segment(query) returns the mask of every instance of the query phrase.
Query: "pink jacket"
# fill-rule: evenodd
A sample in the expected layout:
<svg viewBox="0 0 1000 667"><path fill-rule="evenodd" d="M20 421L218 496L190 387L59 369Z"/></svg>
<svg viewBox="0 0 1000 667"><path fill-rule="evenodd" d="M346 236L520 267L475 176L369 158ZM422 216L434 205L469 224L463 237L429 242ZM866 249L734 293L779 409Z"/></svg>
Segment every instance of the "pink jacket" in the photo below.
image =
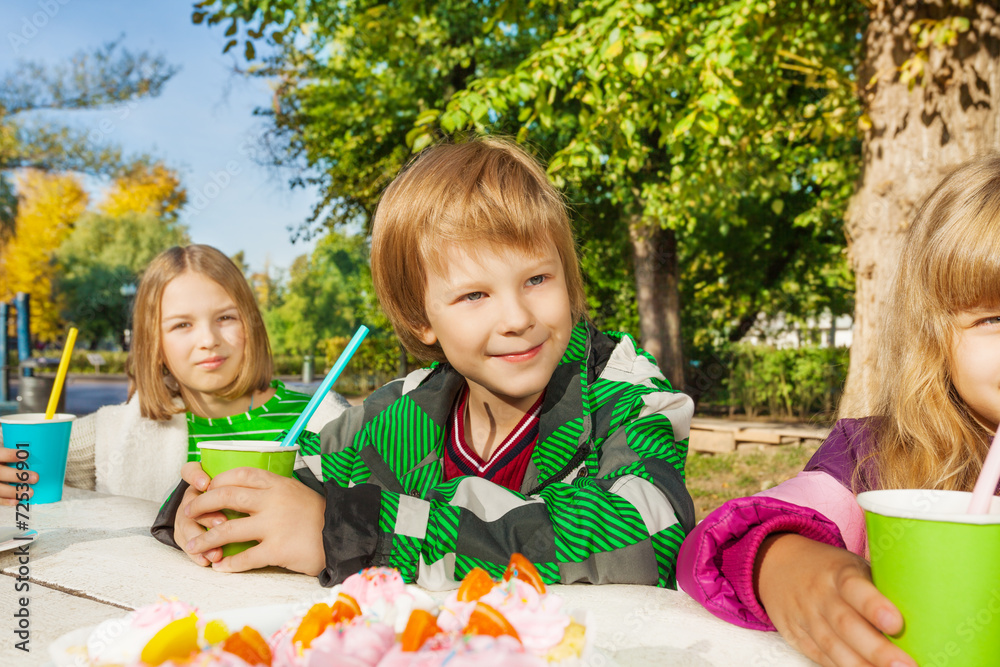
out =
<svg viewBox="0 0 1000 667"><path fill-rule="evenodd" d="M764 630L775 629L756 597L753 586L753 569L759 547L768 535L778 532L794 532L821 542L845 548L867 557L867 544L863 513L851 488L854 471L871 446L867 420L845 419L837 422L830 435L802 471L794 478L754 496L728 501L695 527L685 540L678 556L677 577L679 586L716 616L743 627ZM858 480L862 490L874 487L868 465L864 466Z"/></svg>

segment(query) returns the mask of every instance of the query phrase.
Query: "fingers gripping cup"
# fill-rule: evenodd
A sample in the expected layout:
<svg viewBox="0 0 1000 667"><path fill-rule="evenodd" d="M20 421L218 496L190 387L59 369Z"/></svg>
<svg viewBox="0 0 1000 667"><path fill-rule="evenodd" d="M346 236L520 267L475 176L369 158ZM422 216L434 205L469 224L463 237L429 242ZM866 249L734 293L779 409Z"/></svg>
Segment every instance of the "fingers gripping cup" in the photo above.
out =
<svg viewBox="0 0 1000 667"><path fill-rule="evenodd" d="M33 492L29 503L36 504L53 503L61 500L65 476L71 428L76 415L56 413L52 419L46 419L45 413L27 413L0 417L4 446L25 453L25 457L10 465L24 471L35 471L38 475L38 481L32 485Z"/></svg>
<svg viewBox="0 0 1000 667"><path fill-rule="evenodd" d="M1000 664L1000 498L993 498L989 514L967 514L971 493L955 491L911 490L884 490L860 493L857 500L865 512L873 580L877 588L897 606L904 619L903 632L889 638L923 666L951 667L993 665Z"/></svg>
<svg viewBox="0 0 1000 667"><path fill-rule="evenodd" d="M228 470L241 467L249 467L267 471L286 477L292 477L297 453L299 449L298 445L282 446L277 442L269 441L207 441L199 444L202 468L212 478ZM237 554L257 544L255 541L226 544L222 549L223 555L227 557ZM246 514L226 509L222 512L230 519L245 517Z"/></svg>

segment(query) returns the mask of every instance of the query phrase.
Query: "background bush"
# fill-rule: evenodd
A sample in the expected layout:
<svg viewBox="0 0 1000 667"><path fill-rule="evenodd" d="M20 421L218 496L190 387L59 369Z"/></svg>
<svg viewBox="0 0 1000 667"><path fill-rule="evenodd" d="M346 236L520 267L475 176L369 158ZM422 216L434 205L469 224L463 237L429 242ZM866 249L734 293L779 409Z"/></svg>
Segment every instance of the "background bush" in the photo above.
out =
<svg viewBox="0 0 1000 667"><path fill-rule="evenodd" d="M730 415L740 412L751 418L766 414L772 417L829 420L835 412L847 374L849 358L849 348L806 346L795 348L780 348L739 342L713 351L704 351L699 355L704 359L692 368L694 391L688 393L698 394L700 411L726 410Z"/></svg>

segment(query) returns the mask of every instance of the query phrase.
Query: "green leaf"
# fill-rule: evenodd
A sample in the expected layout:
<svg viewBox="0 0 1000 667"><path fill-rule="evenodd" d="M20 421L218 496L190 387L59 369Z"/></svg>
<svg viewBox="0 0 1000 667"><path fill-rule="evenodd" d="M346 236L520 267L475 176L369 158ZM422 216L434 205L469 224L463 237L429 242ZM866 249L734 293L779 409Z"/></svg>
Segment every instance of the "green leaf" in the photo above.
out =
<svg viewBox="0 0 1000 667"><path fill-rule="evenodd" d="M418 153L433 143L434 139L433 135L429 133L423 133L414 140L412 144L412 153Z"/></svg>
<svg viewBox="0 0 1000 667"><path fill-rule="evenodd" d="M625 69L636 78L640 78L645 72L648 66L648 56L642 52L632 52L624 60Z"/></svg>
<svg viewBox="0 0 1000 667"><path fill-rule="evenodd" d="M719 128L719 117L713 113L704 113L699 117L698 122L703 129L710 134L717 135Z"/></svg>
<svg viewBox="0 0 1000 667"><path fill-rule="evenodd" d="M780 216L784 209L785 205L783 200L779 199L774 199L771 203L771 208L775 215Z"/></svg>
<svg viewBox="0 0 1000 667"><path fill-rule="evenodd" d="M248 60L253 60L255 57L255 49L251 41L247 40L245 44L245 58Z"/></svg>
<svg viewBox="0 0 1000 667"><path fill-rule="evenodd" d="M635 123L631 119L627 118L621 122L620 127L623 134L629 142L632 138L635 135L636 129Z"/></svg>
<svg viewBox="0 0 1000 667"><path fill-rule="evenodd" d="M206 15L206 12L192 12L192 23L197 25L202 23Z"/></svg>
<svg viewBox="0 0 1000 667"><path fill-rule="evenodd" d="M222 52L223 54L227 53L230 49L238 43L238 41L234 39L232 39L227 42Z"/></svg>
<svg viewBox="0 0 1000 667"><path fill-rule="evenodd" d="M613 59L620 55L623 51L623 43L621 39L609 44L604 54L607 59Z"/></svg>
<svg viewBox="0 0 1000 667"><path fill-rule="evenodd" d="M672 133L675 138L688 132L697 118L699 112L696 110L690 113L677 123Z"/></svg>

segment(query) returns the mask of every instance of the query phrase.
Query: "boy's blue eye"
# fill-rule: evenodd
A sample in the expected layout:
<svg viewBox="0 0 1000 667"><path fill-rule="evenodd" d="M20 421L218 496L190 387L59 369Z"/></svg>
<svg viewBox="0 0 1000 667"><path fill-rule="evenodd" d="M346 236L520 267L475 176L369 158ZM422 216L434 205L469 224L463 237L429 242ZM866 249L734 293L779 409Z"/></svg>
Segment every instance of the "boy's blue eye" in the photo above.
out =
<svg viewBox="0 0 1000 667"><path fill-rule="evenodd" d="M481 299L484 293L481 292L473 292L465 295L462 299L469 301L477 301Z"/></svg>
<svg viewBox="0 0 1000 667"><path fill-rule="evenodd" d="M540 284L545 280L544 276L538 275L539 276L534 276L528 279L527 284L532 286L536 286Z"/></svg>

